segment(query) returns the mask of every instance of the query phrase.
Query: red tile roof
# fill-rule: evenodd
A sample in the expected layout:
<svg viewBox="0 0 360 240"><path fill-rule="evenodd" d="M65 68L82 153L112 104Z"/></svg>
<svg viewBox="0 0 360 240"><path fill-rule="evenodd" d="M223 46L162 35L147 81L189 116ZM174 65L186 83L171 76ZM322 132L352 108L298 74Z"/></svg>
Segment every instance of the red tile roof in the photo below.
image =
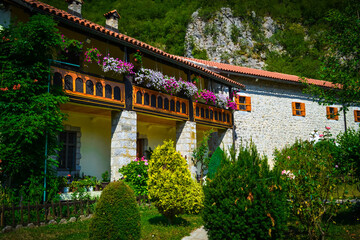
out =
<svg viewBox="0 0 360 240"><path fill-rule="evenodd" d="M136 47L146 49L158 54L186 65L199 70L220 80L224 81L241 88L245 88L246 87L242 84L202 67L196 64L190 62L183 58L178 56L172 55L152 46L138 40L117 32L107 29L103 26L99 25L88 20L77 17L63 10L58 9L54 7L36 0L21 0L25 3L29 4L33 7L70 21L76 23L85 27L90 28L105 34L119 39L126 42L130 43Z"/></svg>
<svg viewBox="0 0 360 240"><path fill-rule="evenodd" d="M263 70L249 68L222 63L215 62L198 59L181 57L182 58L189 61L190 62L200 63L201 65L205 65L212 68L217 68L217 69L229 72L239 73L249 75L257 77L263 77L293 82L300 82L300 77L293 75L274 72L267 71ZM330 82L319 80L306 78L306 79L308 83L320 86L329 87L334 87L334 85Z"/></svg>

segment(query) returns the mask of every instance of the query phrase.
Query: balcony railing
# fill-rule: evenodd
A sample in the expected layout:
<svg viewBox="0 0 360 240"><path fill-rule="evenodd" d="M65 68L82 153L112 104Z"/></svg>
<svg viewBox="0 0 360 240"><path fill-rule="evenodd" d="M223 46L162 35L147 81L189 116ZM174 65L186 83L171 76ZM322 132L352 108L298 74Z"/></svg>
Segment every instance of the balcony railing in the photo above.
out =
<svg viewBox="0 0 360 240"><path fill-rule="evenodd" d="M104 107L112 109L117 109L125 107L125 86L124 84L84 74L73 71L60 68L56 67L52 67L54 73L53 77L52 84L58 86L62 86L66 94L70 97L70 101L90 105Z"/></svg>
<svg viewBox="0 0 360 240"><path fill-rule="evenodd" d="M193 103L194 109L194 118L196 122L198 122L210 125L217 126L232 127L232 115L231 111L219 108L212 106L199 103Z"/></svg>
<svg viewBox="0 0 360 240"><path fill-rule="evenodd" d="M189 118L189 102L188 100L162 93L144 88L137 86L133 86L133 106L134 110L142 111L146 112L153 113L163 116L170 116L188 120Z"/></svg>

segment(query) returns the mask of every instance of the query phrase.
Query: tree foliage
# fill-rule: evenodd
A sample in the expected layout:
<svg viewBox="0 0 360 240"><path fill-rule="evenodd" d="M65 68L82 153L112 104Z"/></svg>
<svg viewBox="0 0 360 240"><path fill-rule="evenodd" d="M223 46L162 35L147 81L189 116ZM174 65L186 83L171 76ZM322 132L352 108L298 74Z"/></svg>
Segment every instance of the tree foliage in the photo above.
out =
<svg viewBox="0 0 360 240"><path fill-rule="evenodd" d="M56 23L48 17L41 15L35 15L26 23L20 23L0 32L0 66L1 70L0 87L0 157L1 161L0 165L2 169L1 182L6 181L8 186L16 186L24 182L31 175L40 175L44 170L45 141L47 133L48 139L48 155L54 155L58 145L57 140L58 133L62 130L62 122L65 116L60 112L59 104L67 101L61 90L51 88L48 93L48 85L50 73L49 59L54 59L57 50L65 47L64 42L56 27ZM49 170L56 166L56 162L49 158Z"/></svg>
<svg viewBox="0 0 360 240"><path fill-rule="evenodd" d="M171 224L175 216L184 213L199 213L203 205L203 194L201 186L192 179L191 174L186 161L175 149L173 145L173 141L165 141L163 145L156 147L149 162L149 176L148 187L149 197L155 205L160 213L164 215L168 219Z"/></svg>
<svg viewBox="0 0 360 240"><path fill-rule="evenodd" d="M333 10L329 11L326 20L331 27L325 33L325 40L327 47L328 45L327 54L322 58L321 71L321 79L331 82L335 86L332 88L325 88L309 85L307 91L313 95L315 99L319 101L320 104L333 104L337 103L341 104L345 111L352 105L360 102L360 23L360 19L359 15L360 3L357 1L353 0L348 2L348 5L345 11Z"/></svg>

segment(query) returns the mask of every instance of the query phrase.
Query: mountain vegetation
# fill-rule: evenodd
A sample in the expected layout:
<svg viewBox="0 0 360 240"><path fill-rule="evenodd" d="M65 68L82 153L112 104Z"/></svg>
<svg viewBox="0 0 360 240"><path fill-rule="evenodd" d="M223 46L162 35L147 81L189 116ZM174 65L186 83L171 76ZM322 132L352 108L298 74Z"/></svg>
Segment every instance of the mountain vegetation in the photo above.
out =
<svg viewBox="0 0 360 240"><path fill-rule="evenodd" d="M281 51L267 51L265 61L267 70L315 78L320 78L321 57L325 54L326 48L323 33L329 29L329 22L324 19L331 10L343 11L353 1L331 0L320 0L316 1L308 0L295 1L289 0L242 0L217 0L213 1L203 0L186 0L182 1L172 0L135 0L131 1L119 0L114 1L108 0L86 0L83 6L83 17L104 26L105 22L103 14L116 8L121 16L119 23L119 31L123 33L152 45L172 54L185 55L185 38L187 27L193 13L198 10L201 17L204 21L210 20L218 10L224 7L230 7L234 15L249 23L252 27L253 35L259 34L259 25L262 17L269 16L282 27L270 39L273 43L281 46ZM62 9L66 10L68 4L62 0L44 0L45 2ZM194 57L201 57L206 58L206 53ZM261 43L261 36L257 41ZM253 12L257 13L255 18Z"/></svg>

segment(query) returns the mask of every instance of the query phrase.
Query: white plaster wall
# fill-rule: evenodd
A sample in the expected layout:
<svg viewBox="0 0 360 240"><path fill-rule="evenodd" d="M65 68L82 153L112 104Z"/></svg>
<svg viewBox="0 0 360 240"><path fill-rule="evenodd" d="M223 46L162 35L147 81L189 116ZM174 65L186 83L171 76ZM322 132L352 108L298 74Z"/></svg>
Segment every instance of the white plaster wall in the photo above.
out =
<svg viewBox="0 0 360 240"><path fill-rule="evenodd" d="M139 137L148 139L148 148L149 146L153 150L158 146L163 144L164 140L173 140L175 145L176 139L176 128L175 126L167 125L155 124L157 123L142 122L138 121L137 124L137 129L139 136Z"/></svg>
<svg viewBox="0 0 360 240"><path fill-rule="evenodd" d="M236 111L234 115L236 130L236 147L238 147L242 140L248 142L251 138L261 153L267 155L271 160L275 148L280 149L286 145L294 143L295 139L309 139L311 133L316 129L321 131L325 130L325 126L331 127L331 133L335 135L344 130L344 116L341 111L338 121L334 120L328 120L326 117L326 106L322 106L317 103L312 101L307 95L303 94L300 87L295 85L278 83L253 79L247 80L242 79L241 82L246 85L247 90L243 93L240 92L239 95L246 95L251 97L252 112ZM292 102L300 102L305 103L306 117L292 116ZM358 128L359 124L354 122L353 107L347 114L347 123L348 127ZM340 109L340 105L332 105L337 108Z"/></svg>
<svg viewBox="0 0 360 240"><path fill-rule="evenodd" d="M83 173L86 175L96 176L97 178L101 180L101 174L106 171L110 171L110 152L111 126L111 118L109 117L98 115L92 115L83 113L79 113L67 111L63 111L68 114L68 119L64 121L64 125L69 125L77 127L80 127L81 137L81 145L80 150L81 154L80 165L80 177Z"/></svg>

